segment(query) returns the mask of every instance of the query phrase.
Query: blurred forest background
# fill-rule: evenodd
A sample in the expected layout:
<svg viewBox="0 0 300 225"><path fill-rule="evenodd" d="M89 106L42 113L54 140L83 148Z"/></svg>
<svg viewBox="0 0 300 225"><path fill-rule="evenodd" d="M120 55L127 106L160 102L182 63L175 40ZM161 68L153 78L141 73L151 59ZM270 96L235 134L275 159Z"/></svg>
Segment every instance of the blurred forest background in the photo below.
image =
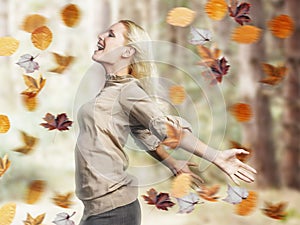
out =
<svg viewBox="0 0 300 225"><path fill-rule="evenodd" d="M7 154L12 165L0 179L0 207L7 202L17 202L17 212L13 224L22 224L27 212L35 217L40 214L47 213L43 224L50 224L58 212L76 213L72 218L78 225L82 212L83 206L76 197L72 197L73 205L66 209L53 204L51 200L55 193L74 192L74 149L76 141L76 111L82 99L88 99L96 94L101 85L94 81L104 74L102 69L92 63L91 56L96 47L98 34L120 19L131 19L147 30L153 40L167 42L168 50L159 53L168 63L158 63L159 75L169 83L184 86L187 97L182 104L173 104L168 110L183 117L191 123L195 133L201 139L215 147L222 149L230 149L230 141L236 141L253 150L253 155L248 163L258 171L255 183L248 185L243 183L242 186L258 192L257 210L249 216L242 217L234 214L232 206L224 202L201 204L191 214L183 215L176 214L176 206L166 212L148 205L140 197L143 213L143 225L162 224L182 225L211 224L277 224L281 222L267 217L261 213L264 201L277 202L288 202L287 208L295 215L283 222L287 224L299 224L300 180L300 33L300 1L295 0L243 1L251 3L250 16L252 20L249 24L262 28L262 34L257 42L250 44L240 44L231 40L231 32L238 24L227 14L222 20L216 21L209 18L205 12L206 0L83 0L23 0L0 0L0 37L11 36L20 42L18 50L12 56L0 56L0 114L7 115L10 121L10 128L8 132L0 134L0 158ZM188 42L191 26L183 27L172 26L165 21L168 13L173 7L186 7L196 12L196 17L192 23L193 27L210 30L213 35L213 43L220 49L230 65L229 71L221 83L199 87L195 77L185 73L186 64L201 78L201 67L196 65L197 48ZM171 185L171 172L141 151L132 151L128 145L131 164L129 170L141 179L140 196L152 187L159 191L169 192ZM38 96L37 108L31 111L25 106L21 92L26 89L22 75L27 73L15 63L26 53L36 57L41 69L29 75L37 78L40 73L46 80L45 86ZM39 14L47 18L46 24L53 32L53 41L44 51L34 47L30 39L30 34L22 29L24 18L31 14ZM198 172L205 180L208 185L221 184L220 196L226 196L226 184L231 182L218 169L179 150L171 153L175 158L192 160L200 164ZM267 27L267 21L281 14L287 14L294 20L295 30L290 37L283 39L274 37ZM70 131L48 131L39 125L47 112L54 114L66 113L74 123ZM258 82L266 76L262 68L261 63L286 66L288 73L279 85L268 85ZM25 204L24 199L29 185L32 180L43 180L47 184L43 196L36 204ZM61 21L60 10L69 3L76 4L80 10L80 20L76 26L68 27ZM249 122L238 122L229 112L229 107L238 101L251 105L253 116ZM20 130L40 139L31 154L18 153L12 150L24 145ZM52 52L67 56L74 56L74 61L61 73L49 72L57 66ZM182 48L194 57L183 57ZM205 99L205 90L212 94L211 99ZM161 84L158 89L168 92L167 88ZM214 114L211 108L217 108Z"/></svg>

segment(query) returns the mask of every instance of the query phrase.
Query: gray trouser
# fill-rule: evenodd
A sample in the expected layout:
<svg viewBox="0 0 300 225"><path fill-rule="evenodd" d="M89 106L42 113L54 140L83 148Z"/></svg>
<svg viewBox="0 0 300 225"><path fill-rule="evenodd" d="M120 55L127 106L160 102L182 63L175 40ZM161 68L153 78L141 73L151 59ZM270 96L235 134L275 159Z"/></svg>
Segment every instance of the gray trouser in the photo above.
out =
<svg viewBox="0 0 300 225"><path fill-rule="evenodd" d="M122 206L106 212L88 217L85 221L80 224L84 225L140 225L141 223L141 210L140 205L138 200L137 200L127 205L123 206Z"/></svg>

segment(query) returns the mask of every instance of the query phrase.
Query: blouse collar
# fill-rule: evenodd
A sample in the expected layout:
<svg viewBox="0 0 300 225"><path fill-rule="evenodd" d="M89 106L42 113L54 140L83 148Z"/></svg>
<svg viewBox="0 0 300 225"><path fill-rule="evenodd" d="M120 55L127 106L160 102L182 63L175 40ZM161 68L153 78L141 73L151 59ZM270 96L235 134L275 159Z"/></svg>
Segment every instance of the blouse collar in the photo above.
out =
<svg viewBox="0 0 300 225"><path fill-rule="evenodd" d="M121 75L121 76L114 74L106 74L106 81L119 81L123 80L127 78L134 78L133 76L129 74L125 75Z"/></svg>

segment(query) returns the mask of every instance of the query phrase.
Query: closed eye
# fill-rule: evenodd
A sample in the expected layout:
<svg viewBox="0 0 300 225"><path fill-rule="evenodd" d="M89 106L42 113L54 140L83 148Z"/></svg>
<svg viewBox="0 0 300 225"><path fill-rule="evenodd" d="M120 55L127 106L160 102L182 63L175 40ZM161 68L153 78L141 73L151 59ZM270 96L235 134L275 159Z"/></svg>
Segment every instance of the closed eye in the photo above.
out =
<svg viewBox="0 0 300 225"><path fill-rule="evenodd" d="M115 35L112 30L110 30L108 36L111 37L115 37Z"/></svg>

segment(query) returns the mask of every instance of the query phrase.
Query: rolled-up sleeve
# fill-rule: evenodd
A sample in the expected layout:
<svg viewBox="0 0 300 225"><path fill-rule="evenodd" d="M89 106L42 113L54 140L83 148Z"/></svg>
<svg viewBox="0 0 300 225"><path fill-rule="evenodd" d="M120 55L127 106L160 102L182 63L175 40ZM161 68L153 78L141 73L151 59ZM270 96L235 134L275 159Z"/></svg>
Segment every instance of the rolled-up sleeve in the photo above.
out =
<svg viewBox="0 0 300 225"><path fill-rule="evenodd" d="M122 89L119 100L122 107L125 112L128 116L133 118L140 123L140 126L132 126L131 129L133 136L145 146L147 150L155 150L159 144L167 138L167 129L166 125L167 123L173 126L178 129L186 129L192 131L190 124L182 118L177 116L165 115L163 113L156 104L144 90L143 90L138 81L136 81L127 85Z"/></svg>

